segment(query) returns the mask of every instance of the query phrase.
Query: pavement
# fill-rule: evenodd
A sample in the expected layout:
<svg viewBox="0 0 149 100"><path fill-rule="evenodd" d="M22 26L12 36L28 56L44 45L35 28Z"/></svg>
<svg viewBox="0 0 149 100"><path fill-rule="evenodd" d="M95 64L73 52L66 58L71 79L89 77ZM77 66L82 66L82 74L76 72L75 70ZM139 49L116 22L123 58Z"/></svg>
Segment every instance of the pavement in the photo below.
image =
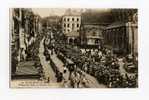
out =
<svg viewBox="0 0 149 100"><path fill-rule="evenodd" d="M43 56L44 48L43 41L44 43L44 37L40 43L39 53L39 57L41 62L41 64L43 68L44 74L46 79L50 78L50 83L56 83L57 79L56 80L55 74L51 66L50 67L50 62L48 61L46 61L46 59L44 55Z"/></svg>
<svg viewBox="0 0 149 100"><path fill-rule="evenodd" d="M69 72L70 73L68 69L66 67L67 70L65 74L63 72L64 72L64 63L59 59L55 53L55 51L52 56L51 54L51 58L52 60L55 64L60 72L62 72L63 74L64 79L67 80L68 80L69 76Z"/></svg>

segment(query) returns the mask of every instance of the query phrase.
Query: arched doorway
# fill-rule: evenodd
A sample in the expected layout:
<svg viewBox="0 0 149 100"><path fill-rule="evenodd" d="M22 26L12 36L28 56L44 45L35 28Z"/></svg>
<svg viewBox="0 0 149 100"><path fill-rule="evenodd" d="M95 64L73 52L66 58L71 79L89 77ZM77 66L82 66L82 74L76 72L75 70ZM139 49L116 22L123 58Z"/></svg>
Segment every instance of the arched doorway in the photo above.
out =
<svg viewBox="0 0 149 100"><path fill-rule="evenodd" d="M71 37L69 40L69 44L72 44L73 43L73 39Z"/></svg>

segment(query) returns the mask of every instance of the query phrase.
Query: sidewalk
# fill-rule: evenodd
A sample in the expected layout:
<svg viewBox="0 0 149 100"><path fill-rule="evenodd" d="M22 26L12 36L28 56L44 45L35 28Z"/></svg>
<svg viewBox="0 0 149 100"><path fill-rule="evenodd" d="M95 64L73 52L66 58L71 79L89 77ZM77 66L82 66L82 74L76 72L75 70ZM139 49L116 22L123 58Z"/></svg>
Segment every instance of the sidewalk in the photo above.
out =
<svg viewBox="0 0 149 100"><path fill-rule="evenodd" d="M43 46L44 37L40 43L39 54L39 55L42 67L43 67L44 74L46 78L50 77L50 83L56 83L56 79L55 74L53 70L50 65L50 62L48 61L46 61L44 54L43 56L44 48L44 44Z"/></svg>
<svg viewBox="0 0 149 100"><path fill-rule="evenodd" d="M61 73L62 71L64 79L67 80L68 80L69 76L69 70L67 68L67 72L65 74L63 73L64 69L64 65L63 67L64 64L57 56L55 53L55 51L52 56L51 54L51 58L52 60L58 68ZM49 51L50 53L50 50Z"/></svg>

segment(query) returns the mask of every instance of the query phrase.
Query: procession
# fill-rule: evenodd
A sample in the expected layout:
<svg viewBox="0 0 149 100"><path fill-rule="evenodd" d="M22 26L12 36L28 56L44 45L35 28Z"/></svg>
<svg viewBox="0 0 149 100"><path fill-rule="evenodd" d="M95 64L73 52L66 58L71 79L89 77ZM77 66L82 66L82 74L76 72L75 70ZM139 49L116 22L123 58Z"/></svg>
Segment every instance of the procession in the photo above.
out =
<svg viewBox="0 0 149 100"><path fill-rule="evenodd" d="M26 81L43 83L41 87L45 84L48 88L52 87L57 88L138 88L138 42L137 9L82 9L77 9L71 8L60 10L62 9L51 9L45 8L45 10L50 12L50 15L41 17L40 13L37 13L39 9L17 8L12 9L11 23L12 21L11 36L11 70L10 74L11 78L11 85L15 87L19 87L16 83L21 81L25 82Z"/></svg>

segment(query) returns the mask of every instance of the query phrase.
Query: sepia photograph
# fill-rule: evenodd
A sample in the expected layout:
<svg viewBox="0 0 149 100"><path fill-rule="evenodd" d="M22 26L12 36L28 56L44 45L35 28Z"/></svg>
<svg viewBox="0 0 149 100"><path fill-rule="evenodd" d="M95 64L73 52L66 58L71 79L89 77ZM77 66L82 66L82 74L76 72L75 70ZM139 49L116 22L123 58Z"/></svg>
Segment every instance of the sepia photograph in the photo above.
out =
<svg viewBox="0 0 149 100"><path fill-rule="evenodd" d="M10 38L9 42L10 64L9 71L10 81L10 88L100 88L138 88L138 73L139 75L138 66L138 9L133 8L9 8L9 32Z"/></svg>

